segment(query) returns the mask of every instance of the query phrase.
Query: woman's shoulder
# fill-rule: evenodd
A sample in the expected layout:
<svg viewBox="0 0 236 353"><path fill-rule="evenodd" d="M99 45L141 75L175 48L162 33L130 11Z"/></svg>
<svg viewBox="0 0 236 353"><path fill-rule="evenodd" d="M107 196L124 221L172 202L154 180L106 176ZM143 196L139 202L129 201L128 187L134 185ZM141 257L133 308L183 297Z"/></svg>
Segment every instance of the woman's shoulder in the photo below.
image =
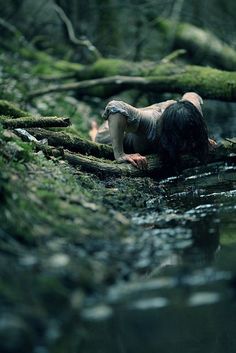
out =
<svg viewBox="0 0 236 353"><path fill-rule="evenodd" d="M159 107L163 110L164 110L171 105L177 102L175 101L177 100L169 100L162 102L158 103Z"/></svg>
<svg viewBox="0 0 236 353"><path fill-rule="evenodd" d="M123 115L128 116L128 110L127 112L129 106L128 104L120 100L111 100L106 106L104 111L103 116L106 120L110 114L112 114L119 113Z"/></svg>

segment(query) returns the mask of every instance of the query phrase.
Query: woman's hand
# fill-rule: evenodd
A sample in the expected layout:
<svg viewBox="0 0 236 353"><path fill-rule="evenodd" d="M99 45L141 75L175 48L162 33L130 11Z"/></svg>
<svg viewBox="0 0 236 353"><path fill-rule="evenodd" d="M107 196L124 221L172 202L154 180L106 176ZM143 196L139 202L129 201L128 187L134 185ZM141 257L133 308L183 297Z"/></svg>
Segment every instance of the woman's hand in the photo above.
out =
<svg viewBox="0 0 236 353"><path fill-rule="evenodd" d="M120 156L120 157L115 160L120 163L128 162L130 163L137 168L142 169L142 170L147 169L147 161L146 157L143 156L138 153L134 153L136 154L124 154Z"/></svg>

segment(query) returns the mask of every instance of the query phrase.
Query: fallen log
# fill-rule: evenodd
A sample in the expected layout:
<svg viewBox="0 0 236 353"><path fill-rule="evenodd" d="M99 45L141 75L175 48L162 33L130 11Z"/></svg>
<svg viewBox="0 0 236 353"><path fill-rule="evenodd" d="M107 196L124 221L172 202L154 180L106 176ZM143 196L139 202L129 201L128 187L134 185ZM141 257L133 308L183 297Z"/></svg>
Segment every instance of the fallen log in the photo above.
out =
<svg viewBox="0 0 236 353"><path fill-rule="evenodd" d="M97 143L91 141L81 137L71 135L71 134L63 132L55 132L40 128L30 128L26 130L38 140L46 139L49 145L56 147L62 147L70 151L74 152L78 152L84 155L88 155L96 157L110 160L114 160L113 148L109 145ZM219 146L210 151L208 159L209 162L214 162L226 160L230 154L236 154L236 143L234 138L228 139L227 137ZM153 165L153 163L150 164Z"/></svg>
<svg viewBox="0 0 236 353"><path fill-rule="evenodd" d="M171 63L161 64L154 66L147 71L140 72L143 76L132 76L135 72L135 63L132 63L134 67L130 72L130 76L120 76L119 74L122 70L120 66L114 67L113 73L118 75L114 76L106 77L58 85L53 85L45 89L38 90L33 92L28 95L28 99L32 99L38 96L50 93L64 91L76 91L77 96L94 96L102 98L107 98L125 90L136 89L145 92L164 93L162 92L177 93L184 93L188 91L195 91L204 98L212 99L216 99L224 101L236 101L236 72L223 71L207 67L196 66L190 65L182 66ZM111 72L111 58L107 63L107 72L104 77ZM101 72L105 73L105 67ZM128 65L125 61L123 65Z"/></svg>
<svg viewBox="0 0 236 353"><path fill-rule="evenodd" d="M78 167L84 171L96 174L100 177L107 176L113 177L126 176L136 177L143 176L159 176L166 175L166 166L163 166L157 155L151 155L147 156L148 166L147 170L140 170L128 163L119 163L105 159L98 158L91 156L85 156L80 153L73 153L62 148L57 149L41 143L33 139L29 139L30 134L20 133L23 138L27 138L35 143L37 148L42 150L47 155L61 156L64 159L71 165L75 167ZM208 163L225 162L235 163L236 159L236 145L233 138L233 142L225 141L209 153ZM197 159L190 156L182 156L180 164L180 169L183 170L187 168L191 168L201 165ZM88 141L84 141L85 145Z"/></svg>
<svg viewBox="0 0 236 353"><path fill-rule="evenodd" d="M8 119L10 118L5 116L0 116L0 123L4 128L11 129L22 128L43 127L66 127L70 125L70 119L68 118L48 117L24 117L12 119Z"/></svg>
<svg viewBox="0 0 236 353"><path fill-rule="evenodd" d="M67 162L75 167L78 167L87 172L91 172L99 176L108 176L112 177L125 176L139 177L148 176L161 176L166 175L166 166L163 165L157 155L151 155L147 156L148 168L145 170L140 170L128 163L118 163L114 161L103 160L93 157L84 156L80 154L74 154L64 150L64 155L63 157ZM209 154L208 163L227 162L236 162L236 148L235 144L225 142L222 144ZM182 156L180 164L180 170L184 170L189 168L193 168L200 165L200 163L197 159L190 156Z"/></svg>
<svg viewBox="0 0 236 353"><path fill-rule="evenodd" d="M198 63L207 62L208 64L212 64L221 69L236 71L236 50L235 50L218 38L208 30L204 30L188 23L177 23L174 21L167 19L162 19L158 18L154 23L154 27L160 31L164 36L165 43L171 42L171 43L175 49L182 48L186 49L189 53L193 62Z"/></svg>
<svg viewBox="0 0 236 353"><path fill-rule="evenodd" d="M147 171L143 171L134 167L130 164L119 164L115 161L105 160L94 157L89 156L85 156L81 154L77 154L66 151L64 151L63 159L65 159L69 164L82 170L86 172L92 173L100 177L106 176L107 177L115 177L128 176L137 177L150 175L150 173L154 171L157 164L157 157L152 156L154 157L149 160L149 168Z"/></svg>
<svg viewBox="0 0 236 353"><path fill-rule="evenodd" d="M81 169L83 171L95 174L99 177L120 177L124 176L133 177L143 177L147 176L158 177L166 176L166 170L164 170L163 166L160 162L159 158L155 155L147 156L148 166L147 170L141 170L136 168L130 164L126 163L121 164L114 161L110 161L101 159L94 157L85 156L81 154L76 154L65 150L64 153L58 152L57 156L61 155L61 157L74 167ZM183 157L181 164L181 170L197 167L199 166L199 162L192 158L187 157ZM224 158L217 156L210 158L209 163L215 164L215 162L221 160L221 161L226 160L230 161L229 152ZM44 146L43 149L48 155L50 150ZM55 157L55 150L54 148L53 153Z"/></svg>
<svg viewBox="0 0 236 353"><path fill-rule="evenodd" d="M113 151L111 146L102 144L98 144L86 139L63 132L56 132L50 131L43 129L26 129L29 133L39 140L47 139L49 145L56 147L62 147L69 150L74 152L78 152L82 154L86 154L91 155L97 157L113 160L114 158Z"/></svg>

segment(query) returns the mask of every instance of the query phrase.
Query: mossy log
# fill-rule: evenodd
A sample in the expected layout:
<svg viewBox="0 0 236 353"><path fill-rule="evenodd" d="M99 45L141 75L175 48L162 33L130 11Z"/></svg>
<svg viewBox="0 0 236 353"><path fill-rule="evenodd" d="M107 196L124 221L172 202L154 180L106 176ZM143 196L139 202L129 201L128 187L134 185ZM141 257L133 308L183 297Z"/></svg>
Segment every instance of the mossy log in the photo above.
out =
<svg viewBox="0 0 236 353"><path fill-rule="evenodd" d="M40 128L30 128L26 130L38 140L47 139L49 145L56 147L61 147L73 152L77 152L83 155L88 155L113 161L114 157L113 150L111 146L104 144L96 143L84 138L72 135L68 133L64 132L55 132ZM229 156L231 154L236 154L236 144L235 139L225 139L218 147L213 149L209 154L209 162L225 161ZM183 160L187 160L188 166L192 158L186 158ZM153 168L153 160L151 157L151 165ZM156 160L156 156L154 159Z"/></svg>
<svg viewBox="0 0 236 353"><path fill-rule="evenodd" d="M70 125L70 120L69 118L47 117L24 117L12 119L8 119L10 117L0 116L0 124L5 128L9 129L22 128L43 127L66 127Z"/></svg>
<svg viewBox="0 0 236 353"><path fill-rule="evenodd" d="M27 112L18 108L15 104L5 100L0 100L0 116L7 116L12 118L16 118L29 116L31 115Z"/></svg>
<svg viewBox="0 0 236 353"><path fill-rule="evenodd" d="M147 156L148 166L147 170L140 170L128 163L119 163L110 160L98 158L91 156L86 156L80 153L72 153L69 151L61 148L57 151L56 149L49 146L46 146L40 143L36 143L36 146L43 151L46 155L51 155L49 154L60 156L64 159L71 165L75 167L78 167L84 171L93 173L100 177L107 176L113 177L128 176L138 177L141 176L155 176L159 177L166 174L166 171L157 155L151 155ZM235 162L236 158L236 145L233 139L232 141L225 141L209 153L208 163L223 162ZM180 169L183 170L187 168L192 168L200 165L198 160L190 156L183 156L181 159Z"/></svg>
<svg viewBox="0 0 236 353"><path fill-rule="evenodd" d="M236 71L236 51L227 44L222 41L209 31L200 28L188 23L177 23L171 20L167 19L162 19L158 18L154 25L165 37L165 42L171 42L174 48L182 48L186 49L190 53L191 57L195 63L199 63L205 61L216 66L217 67L222 69Z"/></svg>
<svg viewBox="0 0 236 353"><path fill-rule="evenodd" d="M207 67L188 65L181 66L173 63L163 63L158 65L140 68L140 64L123 61L123 68L119 59L119 66L117 60L107 59L107 66L105 58L96 63L87 68L87 77L92 75L105 76L104 78L85 80L86 81L56 85L40 90L32 92L28 97L30 99L45 94L62 91L76 91L77 96L94 96L103 98L107 98L122 91L130 89L135 89L146 92L161 92L178 93L182 94L188 91L195 91L204 98L221 100L226 101L236 101L236 72L224 71ZM126 70L128 66L130 69L128 76L121 76ZM139 76L135 76L138 72Z"/></svg>
<svg viewBox="0 0 236 353"><path fill-rule="evenodd" d="M96 174L99 178L104 176L109 177L115 177L128 176L137 177L150 175L150 173L156 170L157 162L157 157L152 156L154 157L149 160L149 168L147 171L143 171L134 167L130 164L121 164L114 161L106 160L90 156L85 156L81 154L68 152L69 151L64 151L63 159L65 159L71 166L77 167L86 172Z"/></svg>
<svg viewBox="0 0 236 353"><path fill-rule="evenodd" d="M63 132L57 132L49 131L45 129L26 129L29 133L39 140L47 139L49 145L56 147L62 147L69 150L74 152L78 152L85 155L87 154L93 156L107 159L112 160L114 159L113 151L111 146L102 144L98 144L86 139Z"/></svg>
<svg viewBox="0 0 236 353"><path fill-rule="evenodd" d="M142 170L138 169L130 164L126 163L118 163L114 161L103 160L95 157L91 157L85 156L81 154L74 154L64 150L63 158L71 165L78 167L87 172L93 173L100 177L104 176L117 177L125 176L138 177L150 176L161 177L162 175L166 175L166 170L164 170L163 165L157 155L151 155L147 156L148 166L147 170ZM235 154L236 148L235 144L225 143L227 144L223 144L210 153L208 163L211 163L227 161L235 162L235 156L236 155L232 156L232 150ZM199 165L199 161L194 158L187 156L183 156L181 160L181 164L180 169L183 170L189 168L193 168Z"/></svg>

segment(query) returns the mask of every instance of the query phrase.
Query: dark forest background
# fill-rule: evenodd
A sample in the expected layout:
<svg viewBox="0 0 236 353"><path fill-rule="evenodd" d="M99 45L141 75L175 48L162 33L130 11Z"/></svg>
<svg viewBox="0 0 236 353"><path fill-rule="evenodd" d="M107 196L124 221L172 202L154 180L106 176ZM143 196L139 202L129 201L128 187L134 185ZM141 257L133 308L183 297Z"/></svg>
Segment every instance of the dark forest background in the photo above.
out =
<svg viewBox="0 0 236 353"><path fill-rule="evenodd" d="M178 22L186 21L204 29L208 29L232 47L236 48L236 28L235 24L236 2L232 0L223 1L219 0L196 0L192 1L180 0L78 0L60 0L56 1L48 0L40 0L36 2L31 0L11 0L6 2L1 0L0 5L1 23L5 21L13 26L23 34L27 40L31 42L38 48L68 59L74 61L84 60L83 51L75 49L68 41L68 33L63 23L55 10L54 4L60 5L72 23L75 33L78 38L86 37L94 44L105 57L118 57L131 60L140 60L145 59L156 60L163 56L163 51L171 51L171 42L163 43L155 28L155 22L158 17L169 18ZM1 35L9 35L9 31L1 25Z"/></svg>

